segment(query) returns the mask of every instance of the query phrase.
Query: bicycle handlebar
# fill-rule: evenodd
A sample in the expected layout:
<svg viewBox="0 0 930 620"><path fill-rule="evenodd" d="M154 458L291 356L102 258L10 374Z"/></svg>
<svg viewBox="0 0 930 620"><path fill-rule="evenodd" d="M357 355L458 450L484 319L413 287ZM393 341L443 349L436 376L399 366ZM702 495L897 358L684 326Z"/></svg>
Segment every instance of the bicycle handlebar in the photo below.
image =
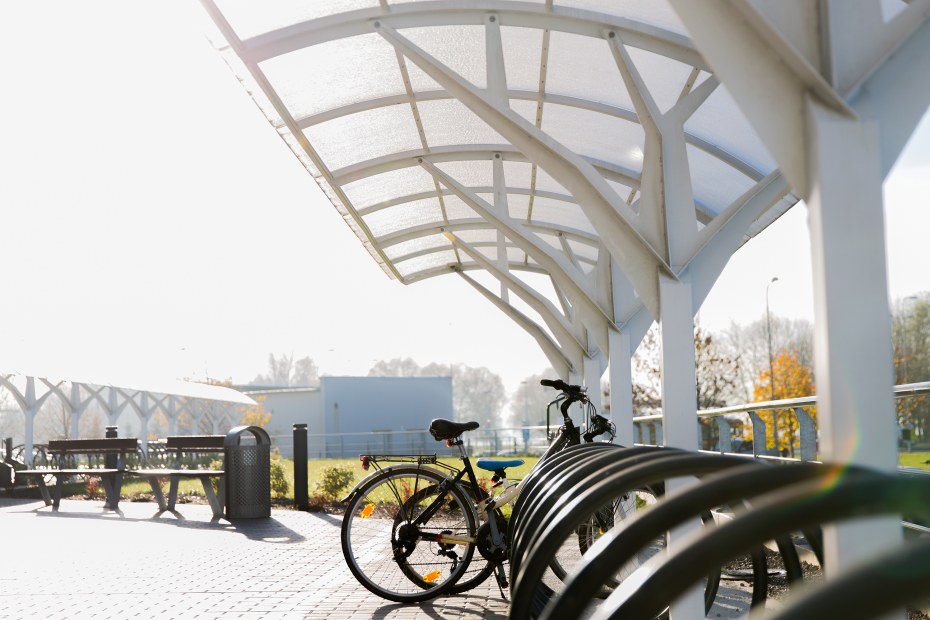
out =
<svg viewBox="0 0 930 620"><path fill-rule="evenodd" d="M559 390L570 396L577 396L583 394L586 390L584 386L570 385L559 379L554 380L542 379L540 382L541 385Z"/></svg>

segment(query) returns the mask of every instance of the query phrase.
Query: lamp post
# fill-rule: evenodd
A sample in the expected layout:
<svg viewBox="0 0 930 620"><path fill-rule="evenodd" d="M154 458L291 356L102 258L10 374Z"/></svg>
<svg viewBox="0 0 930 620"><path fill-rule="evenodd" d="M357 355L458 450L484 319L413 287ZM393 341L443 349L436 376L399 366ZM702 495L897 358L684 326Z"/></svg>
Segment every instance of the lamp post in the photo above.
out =
<svg viewBox="0 0 930 620"><path fill-rule="evenodd" d="M523 424L522 434L524 447L524 454L528 453L528 444L530 436L528 414L528 381L525 380L521 382L524 391Z"/></svg>
<svg viewBox="0 0 930 620"><path fill-rule="evenodd" d="M770 400L775 401L774 379L775 381L772 348L771 327L769 303L769 289L772 284L778 281L778 277L774 276L766 286L766 318L767 332L768 354L770 370ZM780 454L779 445L779 435L777 423L777 410L773 410L773 438L776 452L776 456Z"/></svg>

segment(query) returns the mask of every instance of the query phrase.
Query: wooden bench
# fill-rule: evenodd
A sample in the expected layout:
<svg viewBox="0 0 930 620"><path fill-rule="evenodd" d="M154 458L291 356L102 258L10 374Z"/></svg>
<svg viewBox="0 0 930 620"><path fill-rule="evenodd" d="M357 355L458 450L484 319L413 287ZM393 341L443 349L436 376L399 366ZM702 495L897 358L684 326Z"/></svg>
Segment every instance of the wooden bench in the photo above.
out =
<svg viewBox="0 0 930 620"><path fill-rule="evenodd" d="M106 438L95 439L50 440L47 451L53 462L57 461L57 467L16 470L15 477L34 477L38 479L40 491L46 505L52 505L54 512L59 508L65 479L74 476L97 476L103 482L106 494L106 507L117 511L123 478L126 473L126 454L136 454L139 448L138 438ZM50 496L46 482L47 475L56 478L54 500Z"/></svg>
<svg viewBox="0 0 930 620"><path fill-rule="evenodd" d="M224 453L225 435L167 436L165 443L166 450L173 460L171 468L138 469L127 473L148 479L160 511L175 512L179 483L182 478L196 478L200 480L206 497L212 509L214 520L224 516L225 484L225 470L183 468L185 457L201 454L212 455ZM169 478L169 492L167 502L161 486L161 479ZM220 493L215 493L212 482L216 478L220 478Z"/></svg>

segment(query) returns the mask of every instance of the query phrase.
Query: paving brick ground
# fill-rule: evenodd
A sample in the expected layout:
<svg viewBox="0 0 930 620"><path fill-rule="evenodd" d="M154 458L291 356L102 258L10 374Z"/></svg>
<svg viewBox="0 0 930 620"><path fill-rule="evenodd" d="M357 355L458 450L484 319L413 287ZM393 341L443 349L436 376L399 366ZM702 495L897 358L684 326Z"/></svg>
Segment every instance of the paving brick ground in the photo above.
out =
<svg viewBox="0 0 930 620"><path fill-rule="evenodd" d="M121 502L121 514L104 511L100 502L63 500L59 513L53 513L40 501L0 499L0 546L3 568L0 572L0 619L256 618L401 619L433 618L505 619L509 608L492 583L463 594L419 605L398 605L372 595L358 584L344 565L339 538L340 519L334 516L273 509L271 519L211 522L209 506L180 505L181 519L167 513L155 518L156 504Z"/></svg>
<svg viewBox="0 0 930 620"><path fill-rule="evenodd" d="M0 498L0 619L202 619L256 618L281 619L324 618L328 620L367 619L507 619L508 608L493 580L467 593L417 605L402 605L383 600L361 587L346 568L339 543L340 516L273 509L271 519L212 522L209 506L180 504L178 516L167 513L156 517L156 504L122 502L120 514L102 510L102 502L63 500L59 513L54 513L40 501ZM724 583L709 618L737 618L748 610L747 591Z"/></svg>

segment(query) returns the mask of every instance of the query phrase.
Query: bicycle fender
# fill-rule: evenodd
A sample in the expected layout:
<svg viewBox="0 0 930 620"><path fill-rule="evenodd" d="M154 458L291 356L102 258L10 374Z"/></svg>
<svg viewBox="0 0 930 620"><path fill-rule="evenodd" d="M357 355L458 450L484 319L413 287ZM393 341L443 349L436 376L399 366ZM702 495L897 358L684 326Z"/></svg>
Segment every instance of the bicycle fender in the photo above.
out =
<svg viewBox="0 0 930 620"><path fill-rule="evenodd" d="M353 499L362 487L375 477L387 472L402 468L409 468L414 467L423 470L427 470L438 475L443 478L447 477L447 473L437 468L425 465L418 465L411 463L397 463L399 464L384 467L370 473L353 487L345 497L340 500L340 503L347 503Z"/></svg>

